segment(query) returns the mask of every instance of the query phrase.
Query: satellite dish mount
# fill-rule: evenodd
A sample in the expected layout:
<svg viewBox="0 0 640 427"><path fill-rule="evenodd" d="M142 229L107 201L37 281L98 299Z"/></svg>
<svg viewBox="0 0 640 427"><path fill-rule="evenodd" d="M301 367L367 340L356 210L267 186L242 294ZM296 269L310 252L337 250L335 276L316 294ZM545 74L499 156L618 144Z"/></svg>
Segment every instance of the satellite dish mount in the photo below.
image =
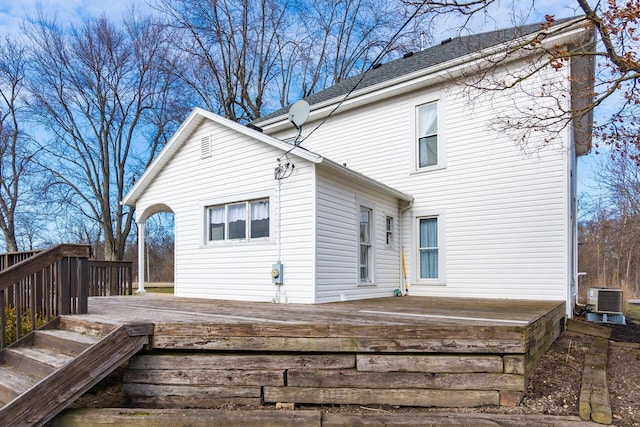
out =
<svg viewBox="0 0 640 427"><path fill-rule="evenodd" d="M298 132L294 141L294 145L297 146L301 143L299 141L301 134L302 130L302 126L308 118L310 113L310 107L307 101L303 100L299 100L292 105L289 110L288 116L288 120L294 125Z"/></svg>

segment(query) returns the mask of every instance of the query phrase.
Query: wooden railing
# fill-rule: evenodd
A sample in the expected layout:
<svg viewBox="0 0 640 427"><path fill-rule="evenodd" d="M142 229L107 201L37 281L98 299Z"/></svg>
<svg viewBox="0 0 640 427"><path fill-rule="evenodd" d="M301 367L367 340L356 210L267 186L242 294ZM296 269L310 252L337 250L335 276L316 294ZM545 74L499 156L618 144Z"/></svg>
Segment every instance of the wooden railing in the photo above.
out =
<svg viewBox="0 0 640 427"><path fill-rule="evenodd" d="M0 349L38 327L41 324L47 322L60 315L87 313L89 296L123 295L132 295L132 262L113 262L89 260L91 253L91 247L87 245L75 245L63 244L46 250L0 255L0 262L5 262L6 268L0 271ZM13 336L7 336L10 329Z"/></svg>
<svg viewBox="0 0 640 427"><path fill-rule="evenodd" d="M0 271L31 257L43 251L41 250L30 250L32 251L13 252L0 254Z"/></svg>
<svg viewBox="0 0 640 427"><path fill-rule="evenodd" d="M89 287L88 292L89 296L104 296L127 295L132 295L132 262L128 261L101 261L89 260Z"/></svg>
<svg viewBox="0 0 640 427"><path fill-rule="evenodd" d="M87 313L88 298L87 287L81 285L88 282L88 260L91 254L91 246L81 245L59 245L33 255L0 271L0 349L6 346L8 325L15 326L13 339L17 339L34 329L41 323L51 320L61 314ZM12 316L12 320L7 319Z"/></svg>

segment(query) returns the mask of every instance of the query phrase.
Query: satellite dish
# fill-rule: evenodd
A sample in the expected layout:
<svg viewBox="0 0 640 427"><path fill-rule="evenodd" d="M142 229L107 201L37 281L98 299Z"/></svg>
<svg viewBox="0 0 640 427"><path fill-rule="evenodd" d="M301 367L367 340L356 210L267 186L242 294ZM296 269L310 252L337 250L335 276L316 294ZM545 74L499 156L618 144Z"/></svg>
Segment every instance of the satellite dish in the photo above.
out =
<svg viewBox="0 0 640 427"><path fill-rule="evenodd" d="M299 100L292 105L289 110L288 116L288 120L298 129L305 123L309 116L310 112L310 107L307 101L303 100Z"/></svg>

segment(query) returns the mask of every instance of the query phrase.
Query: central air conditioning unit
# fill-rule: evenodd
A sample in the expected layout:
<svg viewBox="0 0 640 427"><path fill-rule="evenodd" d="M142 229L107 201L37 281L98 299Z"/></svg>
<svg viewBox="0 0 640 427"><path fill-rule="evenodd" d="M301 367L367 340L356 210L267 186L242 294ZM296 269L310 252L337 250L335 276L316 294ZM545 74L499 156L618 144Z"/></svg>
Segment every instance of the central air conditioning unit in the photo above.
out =
<svg viewBox="0 0 640 427"><path fill-rule="evenodd" d="M621 289L601 288L589 288L587 292L587 303L588 309L594 313L613 314L623 314L623 292Z"/></svg>

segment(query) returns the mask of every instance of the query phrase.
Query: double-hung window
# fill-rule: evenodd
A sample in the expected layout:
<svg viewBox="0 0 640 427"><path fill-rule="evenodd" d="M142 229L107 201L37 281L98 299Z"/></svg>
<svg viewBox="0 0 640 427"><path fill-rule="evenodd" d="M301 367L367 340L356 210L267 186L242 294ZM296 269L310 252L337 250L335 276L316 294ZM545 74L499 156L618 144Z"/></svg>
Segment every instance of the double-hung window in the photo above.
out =
<svg viewBox="0 0 640 427"><path fill-rule="evenodd" d="M373 249L372 242L372 225L373 220L372 209L364 206L359 206L359 252L358 256L359 274L359 283L372 283L372 278Z"/></svg>
<svg viewBox="0 0 640 427"><path fill-rule="evenodd" d="M246 202L230 204L226 205L227 211L228 240L245 239L247 235L246 231L247 221L247 207Z"/></svg>
<svg viewBox="0 0 640 427"><path fill-rule="evenodd" d="M419 169L431 167L439 165L438 152L438 106L437 102L431 102L417 107L417 168Z"/></svg>
<svg viewBox="0 0 640 427"><path fill-rule="evenodd" d="M418 218L419 236L419 260L418 264L419 270L419 279L439 279L439 273L438 269L439 261L438 232L438 217L432 217L430 218Z"/></svg>
<svg viewBox="0 0 640 427"><path fill-rule="evenodd" d="M211 206L208 209L208 240L213 241L236 240L245 240L269 237L269 224L270 216L268 199L256 200L237 202Z"/></svg>
<svg viewBox="0 0 640 427"><path fill-rule="evenodd" d="M269 199L250 201L250 236L252 239L265 237L269 237L269 221L270 217L269 206Z"/></svg>
<svg viewBox="0 0 640 427"><path fill-rule="evenodd" d="M225 233L226 227L226 208L224 204L219 206L215 206L208 209L209 227L209 235L208 239L211 241L225 240L227 234Z"/></svg>

